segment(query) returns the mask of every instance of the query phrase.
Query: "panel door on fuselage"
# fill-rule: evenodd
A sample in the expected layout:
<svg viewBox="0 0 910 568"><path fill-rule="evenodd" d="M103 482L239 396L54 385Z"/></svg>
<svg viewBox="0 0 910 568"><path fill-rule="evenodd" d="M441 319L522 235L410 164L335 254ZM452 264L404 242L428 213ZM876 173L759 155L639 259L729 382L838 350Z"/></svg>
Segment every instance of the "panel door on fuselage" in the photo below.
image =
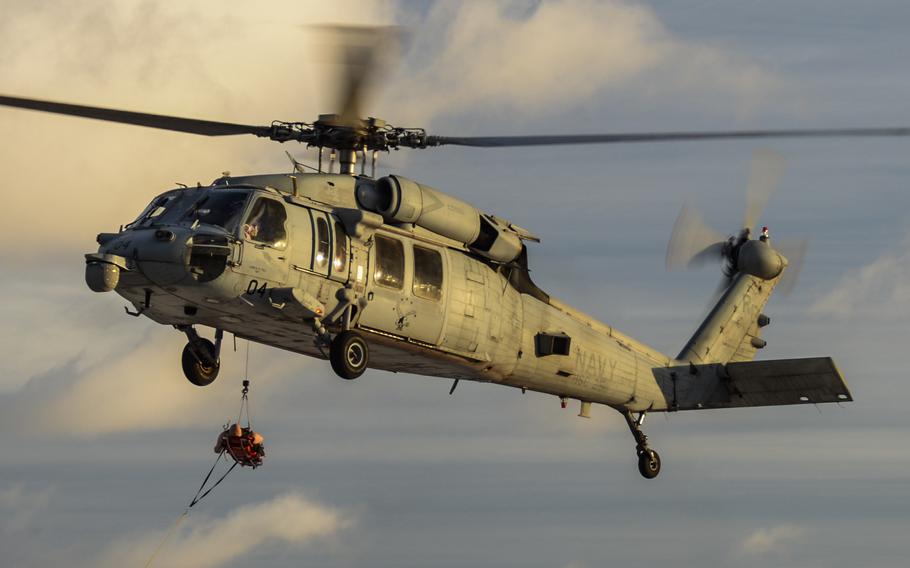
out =
<svg viewBox="0 0 910 568"><path fill-rule="evenodd" d="M366 326L428 343L438 344L443 328L445 317L444 257L440 250L428 245L414 245L399 238L377 234L374 238L370 265L372 269L369 285L369 303L363 313L360 323Z"/></svg>
<svg viewBox="0 0 910 568"><path fill-rule="evenodd" d="M283 284L287 280L289 269L287 260L289 239L287 217L284 203L268 196L256 195L250 205L241 227L240 235L243 240L243 250L240 264L234 270L250 277L250 288L255 286Z"/></svg>

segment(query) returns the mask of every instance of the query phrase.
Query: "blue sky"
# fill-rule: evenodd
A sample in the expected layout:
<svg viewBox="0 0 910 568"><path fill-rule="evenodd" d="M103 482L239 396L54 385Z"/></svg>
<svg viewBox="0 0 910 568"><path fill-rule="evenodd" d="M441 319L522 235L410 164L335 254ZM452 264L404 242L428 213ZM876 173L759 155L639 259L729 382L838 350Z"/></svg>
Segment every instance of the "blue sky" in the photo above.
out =
<svg viewBox="0 0 910 568"><path fill-rule="evenodd" d="M544 238L530 253L535 281L554 295L669 353L676 353L702 317L719 272L665 273L665 243L682 202L687 198L723 233L739 228L751 154L769 146L789 161L781 186L762 219L776 238L809 236L812 244L794 294L771 299L764 358L834 356L857 401L843 406L755 409L651 416L645 426L666 468L654 483L638 478L633 443L618 413L598 407L588 422L560 409L557 398L467 383L449 398L448 381L371 371L351 384L337 379L326 364L254 345L251 354L254 419L270 445L265 467L232 478L186 520L162 558L162 565L481 566L593 567L611 563L751 566L904 566L910 486L903 350L910 318L909 141L893 139L672 144L497 150L446 148L383 156L381 167L443 189L530 229ZM247 123L312 119L332 103L332 70L304 25L323 22L399 24L411 29L410 50L382 78L370 114L444 135L467 135L746 128L910 125L907 25L910 7L901 2L613 2L465 3L381 2L316 6L287 1L253 7L239 2L194 2L177 5L93 0L79 3L0 1L0 93ZM0 287L0 428L0 547L16 566L142 564L205 473L217 428L235 411L242 370L241 354L227 353L219 381L203 390L183 380L177 358L185 340L173 330L124 316L117 296L93 294L84 286L82 254L94 250L94 236L131 219L153 195L180 182L210 181L223 172L286 171L285 148L305 158L305 150L253 140L219 140L1 109L0 171L4 174Z"/></svg>

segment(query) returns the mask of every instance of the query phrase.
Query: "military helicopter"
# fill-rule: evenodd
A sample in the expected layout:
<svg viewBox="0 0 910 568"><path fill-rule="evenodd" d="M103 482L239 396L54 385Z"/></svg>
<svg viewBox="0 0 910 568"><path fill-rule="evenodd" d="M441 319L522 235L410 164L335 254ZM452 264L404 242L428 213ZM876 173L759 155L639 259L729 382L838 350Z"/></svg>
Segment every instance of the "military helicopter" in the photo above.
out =
<svg viewBox="0 0 910 568"><path fill-rule="evenodd" d="M180 360L187 379L202 388L217 379L224 334L329 361L340 378L354 380L369 368L454 379L452 393L460 380L480 381L556 395L565 407L569 399L580 400L580 416L588 417L594 402L621 412L635 440L639 471L646 479L656 478L662 463L641 427L650 412L841 402L853 400L845 381L830 358L752 361L765 344L760 332L770 321L763 309L787 271L798 267L772 245L767 229L753 239L757 220L773 182L756 182L742 227L730 238L709 229L685 206L677 221L667 254L668 268L691 267L707 260L723 263L724 278L718 300L678 355L670 357L559 301L536 286L529 274L527 243L540 241L532 232L437 189L397 174L375 178L377 154L402 148L424 149L452 145L485 148L545 145L602 144L737 139L861 136L907 136L908 128L804 129L465 137L432 136L420 128L400 128L374 117L361 118L360 102L369 65L350 65L339 114L321 115L312 123L276 121L260 126L184 118L0 95L0 105L210 136L253 135L282 143L296 141L316 150L318 162L312 173L294 159L294 172L219 177L206 186L172 188L154 198L136 218L118 231L98 234L98 251L86 255L86 282L94 292L117 292L133 306L125 312L173 327L188 338ZM212 341L199 335L202 326L214 330Z"/></svg>

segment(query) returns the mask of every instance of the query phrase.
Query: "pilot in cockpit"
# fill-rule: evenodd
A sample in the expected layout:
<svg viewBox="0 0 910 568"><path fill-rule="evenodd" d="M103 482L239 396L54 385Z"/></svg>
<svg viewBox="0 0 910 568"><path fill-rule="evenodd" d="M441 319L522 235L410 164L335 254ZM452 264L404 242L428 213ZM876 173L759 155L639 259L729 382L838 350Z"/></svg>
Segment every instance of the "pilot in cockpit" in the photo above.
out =
<svg viewBox="0 0 910 568"><path fill-rule="evenodd" d="M286 217L283 208L280 204L268 199L260 199L255 205L246 222L242 228L245 239L267 244L280 249L286 245L286 235L284 225Z"/></svg>

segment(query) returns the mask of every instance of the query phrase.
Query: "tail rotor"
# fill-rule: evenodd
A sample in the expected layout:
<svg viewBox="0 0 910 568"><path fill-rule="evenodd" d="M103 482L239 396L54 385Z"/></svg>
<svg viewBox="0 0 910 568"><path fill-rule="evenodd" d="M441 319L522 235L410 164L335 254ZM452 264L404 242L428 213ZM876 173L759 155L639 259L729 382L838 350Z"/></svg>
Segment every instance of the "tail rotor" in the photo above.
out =
<svg viewBox="0 0 910 568"><path fill-rule="evenodd" d="M806 239L781 242L777 251L770 246L770 235L766 226L759 232L755 230L758 221L779 184L785 169L786 161L781 155L770 150L759 150L754 153L746 193L746 205L741 229L727 238L704 222L700 214L685 202L675 223L667 251L666 264L668 270L691 269L720 260L724 276L717 294L723 293L738 272L746 272L765 279L775 278L785 266L789 266L788 274L781 283L781 292L788 293L793 289L802 265L808 243ZM754 233L758 233L758 239L751 238Z"/></svg>

